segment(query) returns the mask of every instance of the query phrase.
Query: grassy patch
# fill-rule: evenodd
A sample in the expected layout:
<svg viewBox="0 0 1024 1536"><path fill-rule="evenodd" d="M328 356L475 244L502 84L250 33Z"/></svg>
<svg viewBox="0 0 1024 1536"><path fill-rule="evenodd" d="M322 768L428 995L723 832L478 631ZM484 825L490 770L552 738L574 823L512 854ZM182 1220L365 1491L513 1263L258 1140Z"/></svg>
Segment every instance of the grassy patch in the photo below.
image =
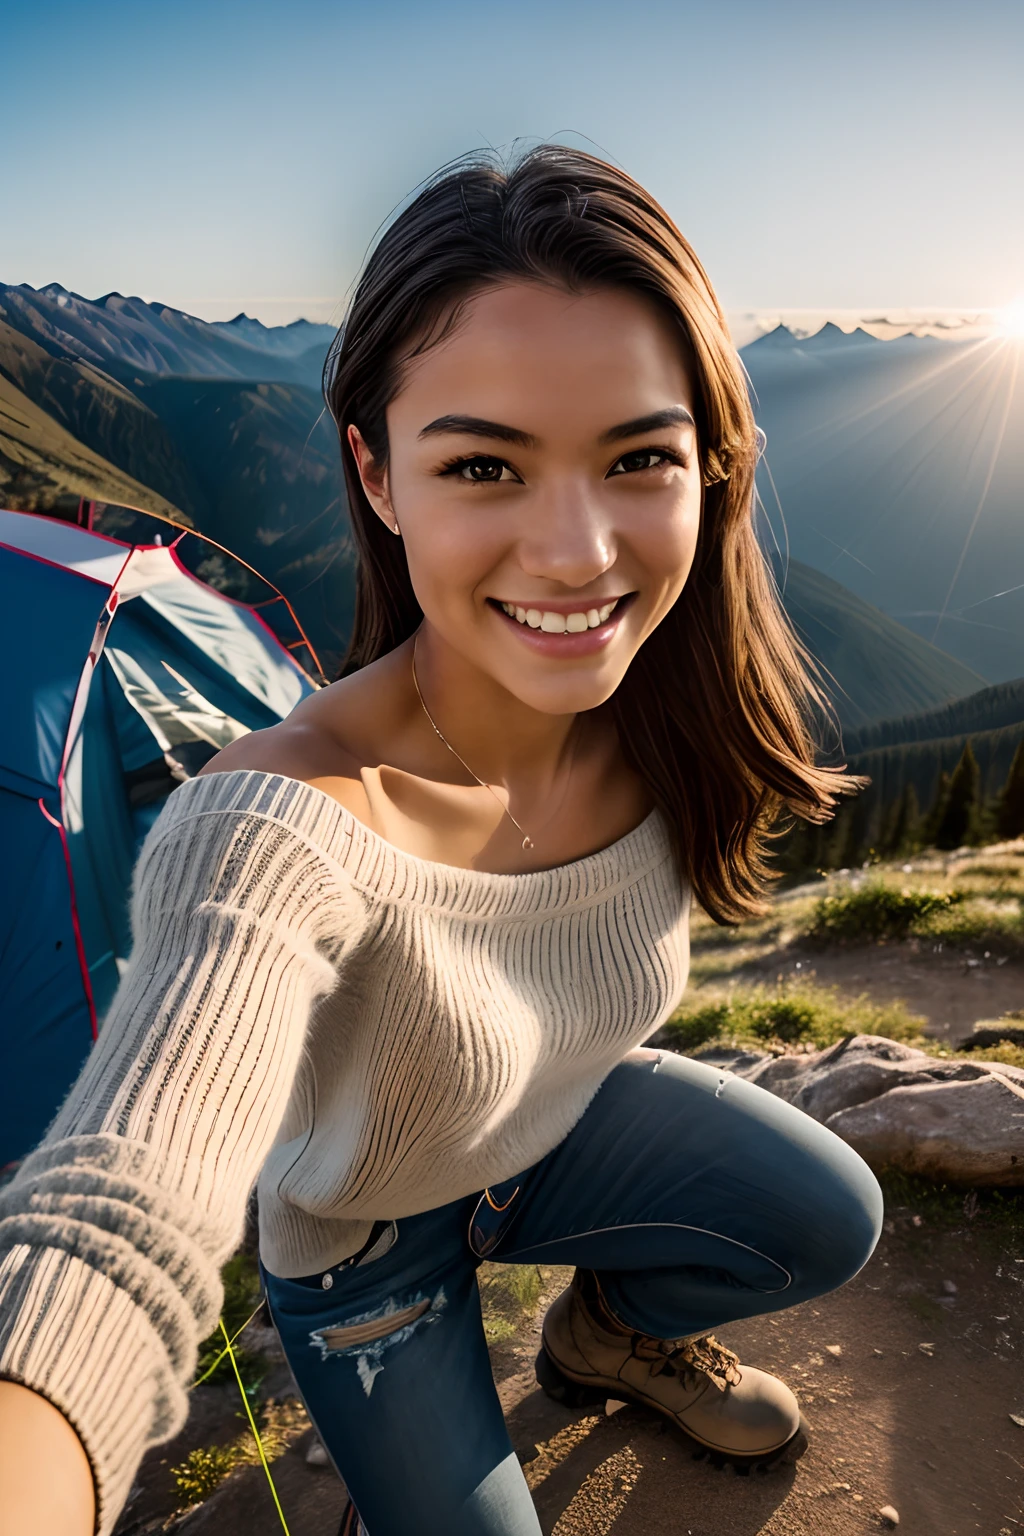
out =
<svg viewBox="0 0 1024 1536"><path fill-rule="evenodd" d="M796 932L819 944L901 942L908 939L931 940L934 944L993 950L1004 954L1024 951L1024 859L1015 852L996 858L926 856L901 866L876 865L862 871L843 872L829 878L827 890L812 902L802 901L794 912Z"/></svg>
<svg viewBox="0 0 1024 1536"><path fill-rule="evenodd" d="M483 1265L478 1275L485 1334L488 1342L493 1343L515 1336L532 1318L542 1294L555 1274L554 1268L547 1266L492 1263Z"/></svg>
<svg viewBox="0 0 1024 1536"><path fill-rule="evenodd" d="M999 1063L1024 1068L1024 1046L1007 1042L970 1051L958 1051L955 1055L974 1061Z"/></svg>
<svg viewBox="0 0 1024 1536"><path fill-rule="evenodd" d="M1024 1258L1024 1189L976 1189L931 1181L921 1176L890 1169L879 1174L887 1215L898 1216L910 1212L922 1217L924 1233L969 1231L1001 1254ZM919 1237L919 1229L907 1228L903 1232L904 1241Z"/></svg>
<svg viewBox="0 0 1024 1536"><path fill-rule="evenodd" d="M957 890L940 893L895 886L878 878L857 889L822 896L814 910L806 936L818 943L902 941L913 933L919 935L933 930L936 916L945 916L964 901L964 893Z"/></svg>
<svg viewBox="0 0 1024 1536"><path fill-rule="evenodd" d="M196 1448L171 1471L177 1490L180 1510L187 1509L206 1500L238 1466L260 1464L259 1452L250 1430L247 1426L237 1437L227 1444ZM267 1462L275 1461L310 1425L303 1406L293 1398L265 1404L254 1412Z"/></svg>
<svg viewBox="0 0 1024 1536"><path fill-rule="evenodd" d="M705 1047L763 1050L823 1049L852 1034L877 1035L921 1048L936 1058L998 1063L1024 1068L1024 1046L1008 1042L971 1050L952 1050L923 1035L924 1018L911 1012L901 1000L882 1005L865 996L845 997L834 987L828 988L797 979L771 986L740 986L706 1000L707 990L682 1006L657 1035L657 1043L683 1054L693 1054Z"/></svg>
<svg viewBox="0 0 1024 1536"><path fill-rule="evenodd" d="M820 987L808 982L799 981L771 986L736 987L725 995L708 1001L685 1003L659 1033L659 1042L687 1054L712 1044L728 1047L764 1049L805 1045L819 1050L852 1033L874 1034L915 1044L923 1044L923 1018L910 1012L901 1001L880 1005L863 996L853 999L843 998L835 988Z"/></svg>

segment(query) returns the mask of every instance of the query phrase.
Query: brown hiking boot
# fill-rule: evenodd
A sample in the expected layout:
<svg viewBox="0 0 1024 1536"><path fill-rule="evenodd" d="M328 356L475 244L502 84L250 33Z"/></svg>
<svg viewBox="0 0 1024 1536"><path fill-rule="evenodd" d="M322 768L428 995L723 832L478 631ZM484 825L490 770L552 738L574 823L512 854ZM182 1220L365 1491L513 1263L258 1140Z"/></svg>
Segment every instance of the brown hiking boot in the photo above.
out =
<svg viewBox="0 0 1024 1536"><path fill-rule="evenodd" d="M614 1398L645 1404L667 1417L719 1466L731 1462L740 1472L797 1461L807 1447L807 1430L795 1396L782 1381L754 1367L741 1367L738 1358L711 1335L664 1341L630 1330L610 1312L594 1272L577 1270L572 1284L552 1303L545 1318L537 1370L538 1381L548 1395L571 1406Z"/></svg>

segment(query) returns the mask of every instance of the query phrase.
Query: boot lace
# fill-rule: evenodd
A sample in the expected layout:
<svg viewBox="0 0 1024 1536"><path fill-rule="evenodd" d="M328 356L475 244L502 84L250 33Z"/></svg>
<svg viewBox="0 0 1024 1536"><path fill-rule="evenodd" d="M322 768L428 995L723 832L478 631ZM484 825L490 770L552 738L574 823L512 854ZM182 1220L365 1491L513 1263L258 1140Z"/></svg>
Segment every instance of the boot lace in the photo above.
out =
<svg viewBox="0 0 1024 1536"><path fill-rule="evenodd" d="M651 1374L678 1376L688 1385L697 1386L699 1376L707 1377L719 1391L725 1391L729 1385L739 1385L742 1378L738 1356L722 1344L711 1334L696 1338L680 1340L663 1340L639 1334L634 1336L633 1354L638 1358L651 1363Z"/></svg>

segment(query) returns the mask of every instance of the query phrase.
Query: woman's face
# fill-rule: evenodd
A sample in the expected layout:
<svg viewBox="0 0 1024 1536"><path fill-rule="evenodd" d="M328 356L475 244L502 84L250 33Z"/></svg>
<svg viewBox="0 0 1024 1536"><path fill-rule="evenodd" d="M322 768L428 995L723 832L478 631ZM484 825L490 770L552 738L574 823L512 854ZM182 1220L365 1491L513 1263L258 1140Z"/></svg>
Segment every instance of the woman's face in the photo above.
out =
<svg viewBox="0 0 1024 1536"><path fill-rule="evenodd" d="M469 302L453 334L412 362L387 412L390 460L385 473L377 473L357 429L350 428L351 441L371 504L389 527L400 526L415 594L435 636L526 704L544 713L565 714L597 707L616 690L638 648L675 604L691 569L700 521L701 486L691 382L677 334L652 303L620 289L573 295L554 287L522 282L487 290Z"/></svg>

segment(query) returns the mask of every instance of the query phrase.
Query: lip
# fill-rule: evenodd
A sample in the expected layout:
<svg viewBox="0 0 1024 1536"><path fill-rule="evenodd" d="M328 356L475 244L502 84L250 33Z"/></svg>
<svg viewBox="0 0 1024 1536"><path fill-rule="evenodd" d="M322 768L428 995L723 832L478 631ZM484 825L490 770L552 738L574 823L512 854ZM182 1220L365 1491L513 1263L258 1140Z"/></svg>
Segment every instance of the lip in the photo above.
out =
<svg viewBox="0 0 1024 1536"><path fill-rule="evenodd" d="M509 598L488 600L488 606L500 622L515 632L522 643L531 647L534 652L545 656L563 658L580 657L598 652L610 643L620 625L623 615L629 611L636 593L627 593L618 597L615 610L606 622L594 628L576 633L553 634L524 624L506 614L500 605L501 601L514 602ZM571 600L543 600L543 608L547 611L565 614L583 611L581 599ZM615 599L612 595L602 599L588 598L586 607L599 607ZM518 605L525 607L541 607L538 601Z"/></svg>

